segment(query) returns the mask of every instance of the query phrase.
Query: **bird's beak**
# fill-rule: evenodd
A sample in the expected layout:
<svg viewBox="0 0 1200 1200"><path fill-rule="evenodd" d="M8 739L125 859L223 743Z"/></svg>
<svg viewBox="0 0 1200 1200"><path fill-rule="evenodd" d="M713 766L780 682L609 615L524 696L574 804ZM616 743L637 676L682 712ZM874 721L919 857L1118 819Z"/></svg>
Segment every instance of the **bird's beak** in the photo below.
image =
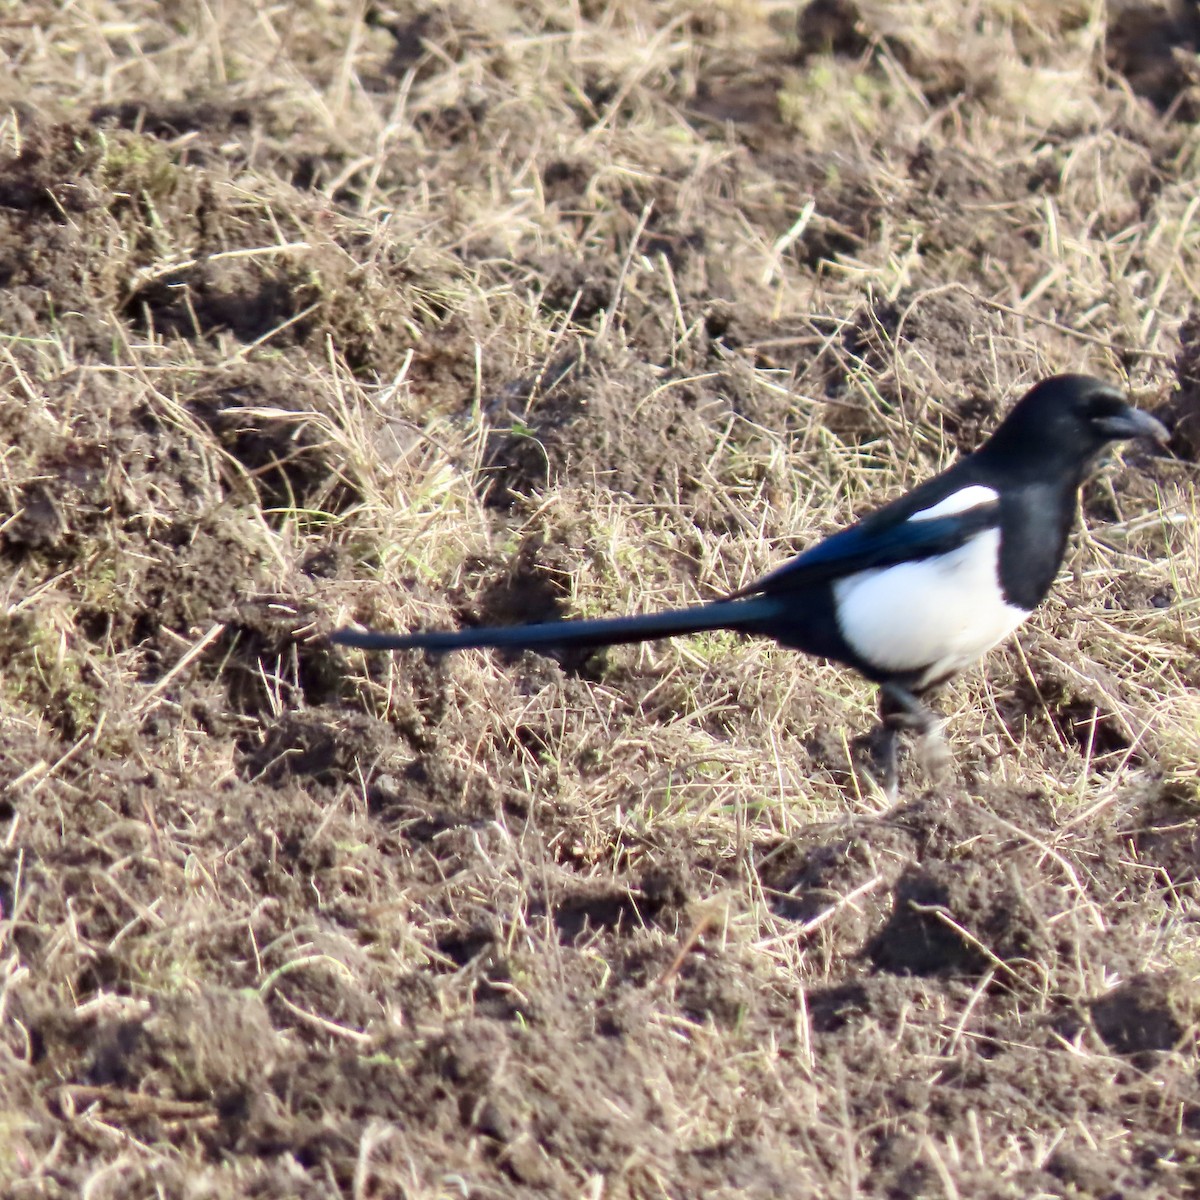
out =
<svg viewBox="0 0 1200 1200"><path fill-rule="evenodd" d="M1113 439L1148 438L1161 443L1167 442L1170 437L1169 431L1158 419L1143 411L1132 407L1128 407L1122 412L1095 419L1095 424L1104 434Z"/></svg>

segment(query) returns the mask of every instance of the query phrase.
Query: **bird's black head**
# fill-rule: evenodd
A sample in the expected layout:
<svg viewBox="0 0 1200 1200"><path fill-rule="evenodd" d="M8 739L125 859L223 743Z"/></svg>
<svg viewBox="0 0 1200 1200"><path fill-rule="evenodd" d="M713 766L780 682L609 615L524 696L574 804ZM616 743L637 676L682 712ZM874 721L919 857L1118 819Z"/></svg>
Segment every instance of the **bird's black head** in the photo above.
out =
<svg viewBox="0 0 1200 1200"><path fill-rule="evenodd" d="M1080 373L1051 376L1035 385L1017 403L979 453L984 457L1013 469L1073 471L1079 477L1108 443L1142 436L1164 442L1170 434L1156 418L1130 405L1125 394L1112 384Z"/></svg>

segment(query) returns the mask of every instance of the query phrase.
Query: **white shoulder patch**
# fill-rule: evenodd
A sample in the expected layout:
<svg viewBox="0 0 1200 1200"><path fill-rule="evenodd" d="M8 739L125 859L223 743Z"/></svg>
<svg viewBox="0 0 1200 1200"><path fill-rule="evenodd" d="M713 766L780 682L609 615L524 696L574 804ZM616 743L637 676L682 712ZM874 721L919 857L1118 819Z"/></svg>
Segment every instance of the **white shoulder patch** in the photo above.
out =
<svg viewBox="0 0 1200 1200"><path fill-rule="evenodd" d="M996 502L999 498L998 493L991 488L983 485L970 485L947 496L933 506L913 513L908 519L914 521L926 520L968 511Z"/></svg>

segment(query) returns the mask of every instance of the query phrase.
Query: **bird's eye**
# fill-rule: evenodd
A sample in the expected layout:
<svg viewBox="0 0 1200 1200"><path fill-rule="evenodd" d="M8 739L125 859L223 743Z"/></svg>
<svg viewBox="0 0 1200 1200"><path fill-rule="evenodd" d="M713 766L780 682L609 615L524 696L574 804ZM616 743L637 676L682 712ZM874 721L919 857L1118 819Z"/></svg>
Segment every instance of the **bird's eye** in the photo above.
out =
<svg viewBox="0 0 1200 1200"><path fill-rule="evenodd" d="M1124 396L1114 390L1094 393L1088 398L1086 413L1089 420L1100 421L1123 415L1128 409L1128 404Z"/></svg>

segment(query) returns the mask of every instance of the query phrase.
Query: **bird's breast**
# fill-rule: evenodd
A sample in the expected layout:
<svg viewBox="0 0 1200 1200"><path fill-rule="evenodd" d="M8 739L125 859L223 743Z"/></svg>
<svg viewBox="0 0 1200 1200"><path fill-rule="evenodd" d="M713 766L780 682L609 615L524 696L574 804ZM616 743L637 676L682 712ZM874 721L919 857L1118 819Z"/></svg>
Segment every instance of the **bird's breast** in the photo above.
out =
<svg viewBox="0 0 1200 1200"><path fill-rule="evenodd" d="M1006 601L999 579L1000 532L994 528L983 531L950 553L849 575L833 584L837 620L843 638L860 658L881 673L914 675L916 689L932 685L973 663L985 652L1011 634L1030 612Z"/></svg>

